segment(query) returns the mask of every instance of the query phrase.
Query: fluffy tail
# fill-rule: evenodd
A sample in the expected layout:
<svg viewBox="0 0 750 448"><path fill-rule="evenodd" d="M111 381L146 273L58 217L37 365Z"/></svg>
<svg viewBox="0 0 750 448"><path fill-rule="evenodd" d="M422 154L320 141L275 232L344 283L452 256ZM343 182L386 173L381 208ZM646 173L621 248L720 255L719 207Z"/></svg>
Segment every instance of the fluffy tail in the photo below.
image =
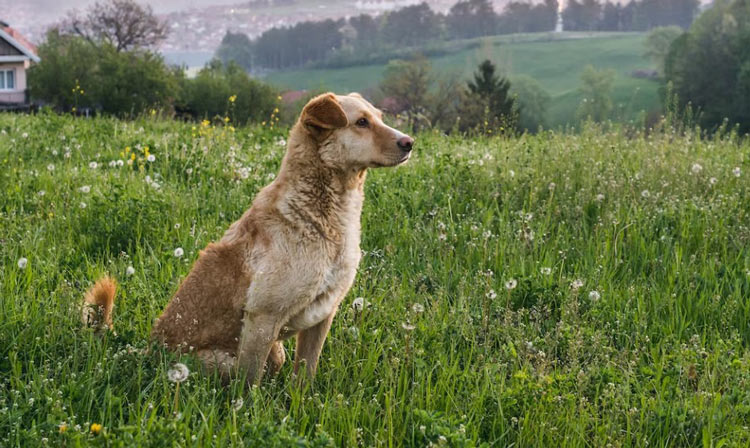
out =
<svg viewBox="0 0 750 448"><path fill-rule="evenodd" d="M84 325L95 328L100 331L110 329L112 329L112 314L116 291L116 281L107 275L99 279L87 292L84 298L82 313L82 321Z"/></svg>

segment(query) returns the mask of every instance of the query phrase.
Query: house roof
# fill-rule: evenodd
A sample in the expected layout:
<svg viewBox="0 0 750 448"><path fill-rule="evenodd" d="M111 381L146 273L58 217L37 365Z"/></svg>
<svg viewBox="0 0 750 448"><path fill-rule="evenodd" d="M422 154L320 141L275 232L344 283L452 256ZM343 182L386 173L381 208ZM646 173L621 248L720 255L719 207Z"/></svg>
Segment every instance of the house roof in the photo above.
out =
<svg viewBox="0 0 750 448"><path fill-rule="evenodd" d="M21 52L23 56L16 57L14 56L0 56L0 61L9 60L15 58L19 58L23 59L28 58L38 63L40 60L36 53L37 50L35 46L27 40L17 31L9 26L4 22L0 22L0 39L4 40Z"/></svg>

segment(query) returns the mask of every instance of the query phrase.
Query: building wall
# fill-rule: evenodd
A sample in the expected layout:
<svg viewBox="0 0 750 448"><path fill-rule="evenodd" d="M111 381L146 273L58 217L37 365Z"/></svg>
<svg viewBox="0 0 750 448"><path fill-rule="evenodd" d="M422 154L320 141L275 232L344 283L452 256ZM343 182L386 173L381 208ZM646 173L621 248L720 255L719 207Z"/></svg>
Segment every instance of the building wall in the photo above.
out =
<svg viewBox="0 0 750 448"><path fill-rule="evenodd" d="M30 64L29 60L24 62L15 62L11 63L7 62L0 62L0 70L15 69L15 87L12 91L4 90L0 90L0 102L7 103L23 103L25 100L25 91L27 87L27 83L26 70Z"/></svg>

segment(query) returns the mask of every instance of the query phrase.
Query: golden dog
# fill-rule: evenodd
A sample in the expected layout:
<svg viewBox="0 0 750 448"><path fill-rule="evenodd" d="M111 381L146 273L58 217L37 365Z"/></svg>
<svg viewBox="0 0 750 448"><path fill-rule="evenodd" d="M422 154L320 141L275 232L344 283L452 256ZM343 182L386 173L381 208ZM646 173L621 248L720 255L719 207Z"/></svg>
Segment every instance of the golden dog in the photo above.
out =
<svg viewBox="0 0 750 448"><path fill-rule="evenodd" d="M273 373L278 372L285 359L282 341L296 334L295 374L303 362L311 378L315 373L322 347L340 303L352 285L360 258L360 217L364 196L363 189L367 168L397 166L409 160L414 139L382 123L382 113L358 94L343 96L327 93L312 99L304 108L299 119L290 132L287 151L277 178L258 194L249 210L228 228L221 240L206 247L153 327L152 337L179 352L193 351L208 368L218 369L224 377L244 371L249 382L257 383L262 377L264 365ZM114 281L105 277L97 282L85 296L84 321L94 325L92 309L97 311L100 327L110 327L115 291Z"/></svg>

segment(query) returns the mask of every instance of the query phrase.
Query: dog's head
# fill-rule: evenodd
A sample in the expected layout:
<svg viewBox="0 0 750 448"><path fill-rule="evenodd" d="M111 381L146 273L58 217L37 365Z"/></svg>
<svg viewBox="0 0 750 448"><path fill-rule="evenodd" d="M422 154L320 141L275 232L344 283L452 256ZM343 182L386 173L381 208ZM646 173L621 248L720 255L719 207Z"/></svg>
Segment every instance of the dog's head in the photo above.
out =
<svg viewBox="0 0 750 448"><path fill-rule="evenodd" d="M412 138L386 125L381 118L383 113L358 94L354 93L345 96L328 93L313 98L304 108L300 117L299 125L317 144L320 157L323 162L329 165L347 169L356 169L400 165L409 159L414 142Z"/></svg>

